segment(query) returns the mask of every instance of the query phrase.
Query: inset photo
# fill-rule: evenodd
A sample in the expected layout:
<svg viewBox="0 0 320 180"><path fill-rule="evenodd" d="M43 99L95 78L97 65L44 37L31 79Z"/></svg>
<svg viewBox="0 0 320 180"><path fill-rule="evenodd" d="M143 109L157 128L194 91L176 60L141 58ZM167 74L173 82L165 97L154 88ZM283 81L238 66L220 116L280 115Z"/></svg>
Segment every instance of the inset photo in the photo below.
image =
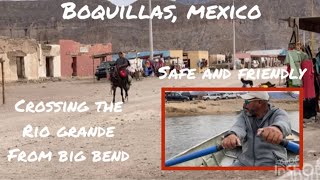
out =
<svg viewBox="0 0 320 180"><path fill-rule="evenodd" d="M269 89L253 88L248 91L248 89L230 88L163 88L162 103L162 168L165 170L232 170L272 170L280 168L291 169L301 169L303 164L302 147L303 146L302 89L294 88L273 88Z"/></svg>

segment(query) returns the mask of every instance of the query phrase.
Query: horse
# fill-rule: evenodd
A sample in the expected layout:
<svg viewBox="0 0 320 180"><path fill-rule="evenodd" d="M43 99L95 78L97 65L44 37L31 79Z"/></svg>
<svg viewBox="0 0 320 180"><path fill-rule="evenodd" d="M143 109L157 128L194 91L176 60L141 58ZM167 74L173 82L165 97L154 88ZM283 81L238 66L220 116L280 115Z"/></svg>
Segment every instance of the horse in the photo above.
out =
<svg viewBox="0 0 320 180"><path fill-rule="evenodd" d="M130 72L131 77L134 77L136 80L137 82L139 80L140 82L142 75L142 71L137 69L133 72Z"/></svg>
<svg viewBox="0 0 320 180"><path fill-rule="evenodd" d="M115 96L117 87L119 87L121 90L122 101L124 104L125 100L129 101L128 94L129 88L130 90L130 85L126 78L121 78L115 65L114 65L110 67L110 77L111 85L112 83L111 89L113 93L113 103L115 103ZM125 98L123 95L123 89L125 92Z"/></svg>

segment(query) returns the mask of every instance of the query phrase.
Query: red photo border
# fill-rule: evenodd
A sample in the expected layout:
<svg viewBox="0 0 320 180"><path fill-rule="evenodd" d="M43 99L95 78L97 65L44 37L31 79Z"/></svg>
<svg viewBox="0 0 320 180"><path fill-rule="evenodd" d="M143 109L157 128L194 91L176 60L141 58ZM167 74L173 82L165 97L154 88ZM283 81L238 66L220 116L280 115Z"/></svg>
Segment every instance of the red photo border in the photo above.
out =
<svg viewBox="0 0 320 180"><path fill-rule="evenodd" d="M302 170L303 168L303 111L303 88L215 88L197 87L175 88L163 87L161 90L161 169L164 170ZM289 167L272 167L268 166L266 167L262 166L256 167L166 167L165 164L165 91L272 91L299 91L299 144L300 148L299 157L299 166Z"/></svg>

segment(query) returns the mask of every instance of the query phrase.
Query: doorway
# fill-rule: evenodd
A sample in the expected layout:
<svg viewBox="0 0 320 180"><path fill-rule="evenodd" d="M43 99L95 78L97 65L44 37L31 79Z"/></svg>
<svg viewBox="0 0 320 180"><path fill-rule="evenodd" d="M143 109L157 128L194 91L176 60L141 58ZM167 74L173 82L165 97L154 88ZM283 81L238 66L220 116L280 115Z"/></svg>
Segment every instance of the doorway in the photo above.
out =
<svg viewBox="0 0 320 180"><path fill-rule="evenodd" d="M72 70L72 76L77 76L77 57L72 57L72 66L71 64Z"/></svg>
<svg viewBox="0 0 320 180"><path fill-rule="evenodd" d="M53 64L53 57L46 57L46 77L53 77L54 76L53 71L53 67L54 69Z"/></svg>
<svg viewBox="0 0 320 180"><path fill-rule="evenodd" d="M190 68L190 59L184 59L183 62L185 64L185 68L191 69Z"/></svg>
<svg viewBox="0 0 320 180"><path fill-rule="evenodd" d="M26 78L25 73L25 68L24 57L16 57L17 74L19 80L20 79L24 79Z"/></svg>

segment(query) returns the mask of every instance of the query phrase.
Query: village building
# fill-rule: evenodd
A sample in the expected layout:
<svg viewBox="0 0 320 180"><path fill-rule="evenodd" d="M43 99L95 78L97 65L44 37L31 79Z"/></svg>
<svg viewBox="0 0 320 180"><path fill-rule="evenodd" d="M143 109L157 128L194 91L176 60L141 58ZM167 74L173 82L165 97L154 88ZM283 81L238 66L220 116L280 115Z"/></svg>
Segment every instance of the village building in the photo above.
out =
<svg viewBox="0 0 320 180"><path fill-rule="evenodd" d="M209 65L209 55L208 51L193 51L173 50L165 50L161 51L154 51L153 65L156 67L159 61L161 58L164 62L163 66L170 66L174 63L175 69L179 70L185 68L192 69L196 69L196 72L201 73L208 69ZM144 52L127 52L126 54L126 58L131 59L136 58L136 57L143 60L143 65L145 65L146 61L148 61L150 57L150 53L151 52L148 51ZM114 62L118 57L117 55L113 55L112 58Z"/></svg>
<svg viewBox="0 0 320 180"><path fill-rule="evenodd" d="M162 51L154 51L153 54L153 63L156 67L159 62L161 62L158 60L162 59L164 61L162 65L165 66L169 66L173 63L174 65L179 66L179 69L185 67L187 68L188 67L186 62L183 61L183 50L164 50ZM145 65L145 62L149 60L150 58L150 51L145 51L143 52L125 52L126 56L126 58L130 60L133 59L137 58L143 61L143 63L141 64ZM117 54L113 54L112 58L115 62L118 57L118 55Z"/></svg>
<svg viewBox="0 0 320 180"><path fill-rule="evenodd" d="M207 51L184 51L183 54L183 61L189 62L188 63L188 65L190 69L194 69L198 70L195 72L199 73L202 73L208 69L209 65L209 52Z"/></svg>
<svg viewBox="0 0 320 180"><path fill-rule="evenodd" d="M236 53L235 58L236 56L236 59L240 61L240 65L241 67L239 68L247 68L249 69L253 67L252 64L251 54L247 53Z"/></svg>
<svg viewBox="0 0 320 180"><path fill-rule="evenodd" d="M226 62L226 55L220 54L210 54L209 59L209 66L214 65L222 64Z"/></svg>
<svg viewBox="0 0 320 180"><path fill-rule="evenodd" d="M173 61L174 63L182 66L186 68L190 67L189 66L189 62L184 60L183 57L183 50L168 50L168 55L166 57L168 58L164 58L168 61L166 61L166 65L168 65L172 64Z"/></svg>
<svg viewBox="0 0 320 180"><path fill-rule="evenodd" d="M40 58L39 59L39 67L38 71L39 75L39 78L57 78L61 77L61 65L60 50L60 46L58 45L45 44L41 45L38 46L40 46L39 51Z"/></svg>
<svg viewBox="0 0 320 180"><path fill-rule="evenodd" d="M60 77L60 49L58 45L39 45L35 40L29 39L13 39L4 37L0 37L0 57L4 62L4 73L5 81L31 80L36 80L40 78L53 77Z"/></svg>
<svg viewBox="0 0 320 180"><path fill-rule="evenodd" d="M255 66L257 63L259 68L270 67L281 66L279 65L283 64L285 58L287 54L287 50L283 49L276 49L274 50L263 50L247 51L246 53L250 54L251 56L252 62L252 66Z"/></svg>
<svg viewBox="0 0 320 180"><path fill-rule="evenodd" d="M61 50L60 49L61 61L61 77L83 77L94 76L95 71L96 67L100 65L100 63L107 60L110 61L111 57L108 59L103 59L93 60L93 56L97 54L109 53L112 51L112 47L111 43L105 44L99 44L87 45L71 40L60 40L59 42Z"/></svg>

